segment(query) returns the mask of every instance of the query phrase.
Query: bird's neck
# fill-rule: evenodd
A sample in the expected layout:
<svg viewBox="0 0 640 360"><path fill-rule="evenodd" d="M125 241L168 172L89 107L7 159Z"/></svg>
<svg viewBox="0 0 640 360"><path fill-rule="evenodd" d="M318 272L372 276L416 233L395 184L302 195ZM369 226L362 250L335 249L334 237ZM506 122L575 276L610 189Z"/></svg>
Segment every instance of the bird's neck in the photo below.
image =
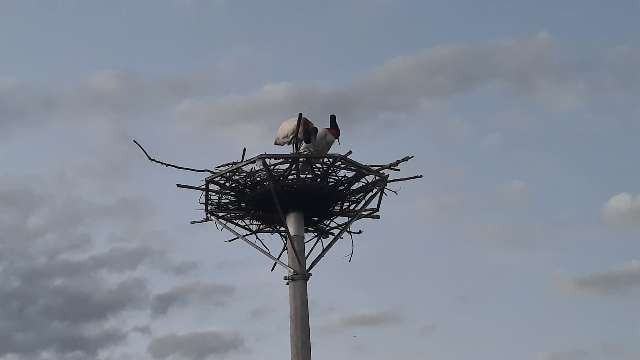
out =
<svg viewBox="0 0 640 360"><path fill-rule="evenodd" d="M337 139L339 135L338 130L336 129L330 128L326 128L327 131L332 135L334 139Z"/></svg>

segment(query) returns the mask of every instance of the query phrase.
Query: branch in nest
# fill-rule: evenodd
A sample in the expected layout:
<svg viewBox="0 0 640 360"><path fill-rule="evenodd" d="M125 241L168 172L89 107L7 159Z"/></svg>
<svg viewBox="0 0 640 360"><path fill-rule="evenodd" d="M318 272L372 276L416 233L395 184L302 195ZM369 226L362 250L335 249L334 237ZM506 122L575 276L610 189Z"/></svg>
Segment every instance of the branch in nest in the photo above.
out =
<svg viewBox="0 0 640 360"><path fill-rule="evenodd" d="M386 181L389 183L406 181L415 179L419 179L423 177L423 175L416 175L414 176L402 178L393 179Z"/></svg>
<svg viewBox="0 0 640 360"><path fill-rule="evenodd" d="M209 169L198 169L180 166L160 161L155 159L151 157L145 149L134 139L133 141L142 151L151 162L157 163L165 166L187 171L198 172L207 172L211 174L215 174L215 172Z"/></svg>
<svg viewBox="0 0 640 360"><path fill-rule="evenodd" d="M396 195L398 195L398 192L394 190L387 188L385 188L383 193L386 197L386 194L387 196L386 191L389 191L395 194Z"/></svg>
<svg viewBox="0 0 640 360"><path fill-rule="evenodd" d="M397 168L398 165L402 163L406 162L412 159L415 156L407 156L403 158L390 163L385 165L370 165L370 167L374 167L378 168L376 170L378 171L389 170L393 168Z"/></svg>
<svg viewBox="0 0 640 360"><path fill-rule="evenodd" d="M348 262L350 263L352 260L353 255L354 251L354 245L353 234L355 233L348 230L347 231L348 235L349 234L351 242L351 250L349 255L347 256L349 257Z"/></svg>

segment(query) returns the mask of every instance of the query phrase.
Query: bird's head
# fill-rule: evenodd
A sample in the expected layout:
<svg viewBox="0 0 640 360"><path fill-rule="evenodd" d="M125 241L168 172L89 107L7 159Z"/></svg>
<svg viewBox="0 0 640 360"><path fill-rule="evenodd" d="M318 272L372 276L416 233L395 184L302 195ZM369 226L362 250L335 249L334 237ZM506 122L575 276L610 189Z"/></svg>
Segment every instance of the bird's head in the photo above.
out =
<svg viewBox="0 0 640 360"><path fill-rule="evenodd" d="M338 142L339 144L340 133L340 129L337 122L335 114L331 114L330 117L330 126L328 129L329 131L332 135Z"/></svg>

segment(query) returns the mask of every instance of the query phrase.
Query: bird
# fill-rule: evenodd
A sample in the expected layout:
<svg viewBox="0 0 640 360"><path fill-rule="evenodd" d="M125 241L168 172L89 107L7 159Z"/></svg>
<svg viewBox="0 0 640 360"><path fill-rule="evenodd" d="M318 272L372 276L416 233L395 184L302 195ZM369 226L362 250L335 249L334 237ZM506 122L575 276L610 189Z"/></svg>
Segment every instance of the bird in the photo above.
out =
<svg viewBox="0 0 640 360"><path fill-rule="evenodd" d="M297 140L298 144L302 143L305 138L311 142L314 125L307 117L302 117L302 121L298 132L298 136L296 138L296 130L298 118L294 117L283 121L277 132L274 145L284 146L293 144Z"/></svg>
<svg viewBox="0 0 640 360"><path fill-rule="evenodd" d="M309 143L306 138L300 150L301 152L316 155L326 155L329 151L331 147L336 140L339 142L340 134L340 129L337 122L335 114L330 114L330 127L314 131L315 130L309 130L307 135L312 137Z"/></svg>

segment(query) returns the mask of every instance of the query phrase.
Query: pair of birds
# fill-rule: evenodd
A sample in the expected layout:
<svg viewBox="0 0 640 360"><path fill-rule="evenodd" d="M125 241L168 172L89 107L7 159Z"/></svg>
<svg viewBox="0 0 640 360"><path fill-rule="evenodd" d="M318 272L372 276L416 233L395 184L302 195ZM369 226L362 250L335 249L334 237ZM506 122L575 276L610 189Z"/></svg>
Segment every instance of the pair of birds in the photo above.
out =
<svg viewBox="0 0 640 360"><path fill-rule="evenodd" d="M300 146L300 152L316 155L324 155L328 153L331 147L336 140L339 142L340 130L336 119L336 115L330 114L330 127L319 129L307 118L303 117L296 137L297 118L291 118L283 122L279 128L273 145L283 146L293 144L297 140Z"/></svg>

